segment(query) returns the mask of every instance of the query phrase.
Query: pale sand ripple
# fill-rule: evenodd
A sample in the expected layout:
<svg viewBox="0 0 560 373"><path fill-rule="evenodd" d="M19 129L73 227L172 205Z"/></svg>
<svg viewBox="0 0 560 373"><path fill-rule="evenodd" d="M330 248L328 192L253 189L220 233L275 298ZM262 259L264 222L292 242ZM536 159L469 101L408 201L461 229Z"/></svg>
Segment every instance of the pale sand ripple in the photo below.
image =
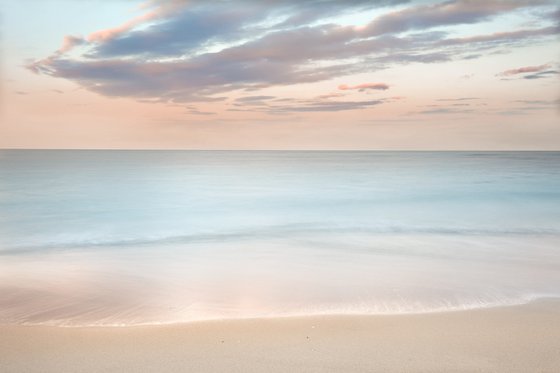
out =
<svg viewBox="0 0 560 373"><path fill-rule="evenodd" d="M322 372L560 372L560 300L543 300L520 306L428 314L383 316L324 316L266 319L210 321L175 325L140 327L74 328L35 326L0 326L0 371L7 372Z"/></svg>

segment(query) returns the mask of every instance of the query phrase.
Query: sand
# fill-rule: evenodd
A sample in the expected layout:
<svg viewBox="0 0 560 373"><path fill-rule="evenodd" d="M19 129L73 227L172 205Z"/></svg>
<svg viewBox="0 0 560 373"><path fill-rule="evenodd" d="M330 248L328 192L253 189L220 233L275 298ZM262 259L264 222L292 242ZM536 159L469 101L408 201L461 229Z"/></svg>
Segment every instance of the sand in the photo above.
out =
<svg viewBox="0 0 560 373"><path fill-rule="evenodd" d="M0 326L0 372L322 372L560 372L560 301L547 300L520 306L429 314L380 316L317 316L269 319L207 321L178 325L133 327L71 328L36 326Z"/></svg>

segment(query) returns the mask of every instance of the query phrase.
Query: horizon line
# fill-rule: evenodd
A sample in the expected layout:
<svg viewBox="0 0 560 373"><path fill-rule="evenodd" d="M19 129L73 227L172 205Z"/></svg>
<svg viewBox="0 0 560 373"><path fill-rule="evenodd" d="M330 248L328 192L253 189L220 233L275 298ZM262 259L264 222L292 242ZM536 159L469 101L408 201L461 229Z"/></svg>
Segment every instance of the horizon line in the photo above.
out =
<svg viewBox="0 0 560 373"><path fill-rule="evenodd" d="M560 149L208 149L186 148L0 148L0 151L186 151L229 152L560 152Z"/></svg>

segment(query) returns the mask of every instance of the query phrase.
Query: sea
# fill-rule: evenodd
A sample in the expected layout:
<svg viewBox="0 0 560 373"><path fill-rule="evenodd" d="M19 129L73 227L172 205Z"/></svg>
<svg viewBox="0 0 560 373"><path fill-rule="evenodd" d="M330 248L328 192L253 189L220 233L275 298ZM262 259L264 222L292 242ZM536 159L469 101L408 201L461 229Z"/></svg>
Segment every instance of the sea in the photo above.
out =
<svg viewBox="0 0 560 373"><path fill-rule="evenodd" d="M76 326L115 326L169 324L215 319L259 318L313 315L389 314L443 312L524 304L538 299L560 297L560 152L307 151L41 150L0 150L0 324Z"/></svg>

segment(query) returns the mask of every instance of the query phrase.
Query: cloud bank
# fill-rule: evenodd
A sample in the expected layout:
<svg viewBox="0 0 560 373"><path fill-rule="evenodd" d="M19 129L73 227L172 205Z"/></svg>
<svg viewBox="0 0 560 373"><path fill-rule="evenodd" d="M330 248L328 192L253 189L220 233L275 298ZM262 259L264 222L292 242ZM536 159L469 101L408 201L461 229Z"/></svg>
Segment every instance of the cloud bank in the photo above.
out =
<svg viewBox="0 0 560 373"><path fill-rule="evenodd" d="M143 13L122 24L109 29L93 31L87 37L65 36L61 47L51 55L30 64L26 68L36 73L69 80L88 90L107 96L185 105L200 102L224 101L233 92L257 92L264 88L334 80L353 74L381 71L395 65L415 63L429 64L455 60L479 58L493 51L502 51L547 40L558 35L560 27L549 20L538 26L490 34L453 37L453 27L484 22L513 13L540 10L545 14L551 14L554 1L522 0L454 0L431 3L402 0L366 1L311 0L307 1L272 0L237 2L225 0L217 1L152 0L145 4ZM301 106L285 105L268 111L335 111L371 107L384 101L329 101L299 102ZM363 25L337 24L337 17L364 12L378 14ZM340 85L338 90L388 90L390 83L365 83L351 86ZM521 72L538 74L525 79L537 79L541 76L557 73L543 66L523 67L538 70ZM247 97L236 104L265 105L271 97L258 99ZM518 74L515 69L504 71L502 77Z"/></svg>

